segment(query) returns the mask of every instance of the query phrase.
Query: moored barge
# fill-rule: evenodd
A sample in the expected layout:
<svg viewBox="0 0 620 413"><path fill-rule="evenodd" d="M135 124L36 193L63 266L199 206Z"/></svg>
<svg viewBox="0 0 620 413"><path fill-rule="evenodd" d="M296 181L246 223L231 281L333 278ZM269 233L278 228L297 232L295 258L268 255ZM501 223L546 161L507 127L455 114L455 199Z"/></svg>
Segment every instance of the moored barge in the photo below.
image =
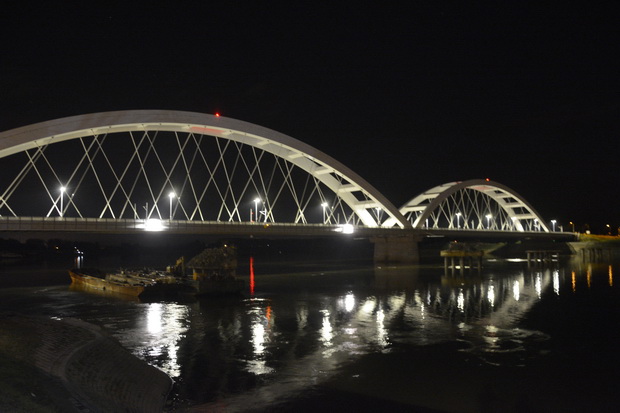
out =
<svg viewBox="0 0 620 413"><path fill-rule="evenodd" d="M96 269L72 269L68 271L72 281L72 285L91 289L141 298L148 297L171 297L191 295L200 296L204 295L219 296L240 294L245 287L245 282L237 278L235 273L237 265L236 247L226 246L218 248L208 248L190 260L188 267L194 271L191 275L186 274L185 258L181 257L174 266L169 266L166 272L154 271L130 271L124 270L114 273L105 273Z"/></svg>
<svg viewBox="0 0 620 413"><path fill-rule="evenodd" d="M138 297L151 293L157 293L177 291L180 286L175 277L155 272L136 272L122 271L118 273L102 273L101 271L93 269L72 269L68 271L73 284L104 291Z"/></svg>

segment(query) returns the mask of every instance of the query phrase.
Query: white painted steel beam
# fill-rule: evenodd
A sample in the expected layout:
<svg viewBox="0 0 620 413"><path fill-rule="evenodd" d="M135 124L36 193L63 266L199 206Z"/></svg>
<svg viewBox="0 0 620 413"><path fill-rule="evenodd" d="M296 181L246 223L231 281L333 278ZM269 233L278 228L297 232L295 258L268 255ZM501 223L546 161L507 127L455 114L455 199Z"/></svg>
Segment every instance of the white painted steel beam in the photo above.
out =
<svg viewBox="0 0 620 413"><path fill-rule="evenodd" d="M526 231L523 220L531 220L530 225L535 219L536 225L546 232L550 231L540 216L528 202L513 190L499 183L485 180L469 180L467 181L447 183L435 187L411 199L400 208L400 212L404 215L413 212L423 212L416 217L413 224L414 228L423 228L427 220L437 213L438 208L442 208L442 203L458 192L466 189L470 189L484 194L494 201L506 214L517 231ZM480 210L475 218L479 227L483 222L486 215L485 211ZM444 217L450 222L459 212L459 206L451 206L451 216ZM459 216L465 228L472 217ZM391 217L384 222L384 227L396 224ZM524 209L528 213L515 213L516 209ZM488 204L476 207L480 209L488 208ZM489 218L487 226L491 224L491 218ZM448 211L442 211L445 215Z"/></svg>
<svg viewBox="0 0 620 413"><path fill-rule="evenodd" d="M108 134L120 132L136 132L147 133L160 131L190 133L217 137L255 147L285 159L310 174L336 194L356 213L363 224L369 226L376 226L380 224L374 216L365 208L360 208L360 202L352 193L361 192L370 199L368 209L379 205L389 219L402 228L409 228L411 225L393 204L365 180L338 161L313 147L291 137L261 126L233 119L200 113L159 110L134 110L125 111L97 113L58 119L22 127L0 133L0 158L51 144L89 136L104 136Z"/></svg>

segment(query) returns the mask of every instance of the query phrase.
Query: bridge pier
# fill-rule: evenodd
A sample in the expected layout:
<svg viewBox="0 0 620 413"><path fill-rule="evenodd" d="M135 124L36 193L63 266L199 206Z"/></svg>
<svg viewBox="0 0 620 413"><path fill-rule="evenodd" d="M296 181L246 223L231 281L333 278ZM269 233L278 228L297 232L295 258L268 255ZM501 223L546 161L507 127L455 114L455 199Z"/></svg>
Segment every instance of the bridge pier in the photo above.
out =
<svg viewBox="0 0 620 413"><path fill-rule="evenodd" d="M554 250L527 250L527 259L528 265L539 263L548 263L554 261L559 261L560 251Z"/></svg>
<svg viewBox="0 0 620 413"><path fill-rule="evenodd" d="M479 274L482 268L482 259L485 252L476 250L472 251L456 250L444 250L439 253L444 259L444 274L448 274L448 269L451 269L452 275L454 275L457 267L456 262L458 258L458 265L461 275L464 275L466 267L471 271L476 267Z"/></svg>
<svg viewBox="0 0 620 413"><path fill-rule="evenodd" d="M418 244L424 238L419 235L405 235L403 236L396 236L374 237L370 239L374 246L374 262L388 264L412 264L419 263L420 258Z"/></svg>

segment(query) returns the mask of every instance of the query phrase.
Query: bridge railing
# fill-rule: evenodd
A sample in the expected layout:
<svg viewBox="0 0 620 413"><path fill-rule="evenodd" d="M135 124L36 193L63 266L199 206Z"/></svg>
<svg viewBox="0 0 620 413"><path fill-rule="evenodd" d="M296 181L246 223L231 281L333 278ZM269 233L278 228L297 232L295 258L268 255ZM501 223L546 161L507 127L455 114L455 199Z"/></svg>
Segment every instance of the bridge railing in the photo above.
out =
<svg viewBox="0 0 620 413"><path fill-rule="evenodd" d="M466 237L495 237L520 238L526 236L540 237L544 236L563 237L575 234L570 233L554 232L549 233L538 231L534 232L458 229L408 229L364 226L360 225L308 224L223 221L159 220L99 218L47 217L21 217L5 216L0 218L0 232L55 232L112 233L121 234L147 232L165 232L179 234L194 234L232 236L290 236L294 237L315 236L327 237L347 235L358 237L396 237L412 235L419 236Z"/></svg>
<svg viewBox="0 0 620 413"><path fill-rule="evenodd" d="M311 224L277 223L225 221L208 221L123 219L103 218L49 217L8 217L0 217L0 232L69 232L112 233L163 232L186 234L210 234L233 235L239 234L304 235L310 236L315 235L361 234L370 236L393 235L395 231L402 231L399 227L391 228L371 227L356 225Z"/></svg>

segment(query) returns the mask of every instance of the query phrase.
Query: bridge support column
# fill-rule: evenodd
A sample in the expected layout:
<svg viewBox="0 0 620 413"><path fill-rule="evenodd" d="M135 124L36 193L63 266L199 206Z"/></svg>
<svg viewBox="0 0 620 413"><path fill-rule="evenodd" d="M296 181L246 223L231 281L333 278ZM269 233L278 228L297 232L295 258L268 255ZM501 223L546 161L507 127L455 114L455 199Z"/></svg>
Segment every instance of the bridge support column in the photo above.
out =
<svg viewBox="0 0 620 413"><path fill-rule="evenodd" d="M375 263L406 264L410 264L419 263L419 254L418 243L422 240L422 236L410 235L404 235L406 236L376 237L370 239L374 244L374 259Z"/></svg>

